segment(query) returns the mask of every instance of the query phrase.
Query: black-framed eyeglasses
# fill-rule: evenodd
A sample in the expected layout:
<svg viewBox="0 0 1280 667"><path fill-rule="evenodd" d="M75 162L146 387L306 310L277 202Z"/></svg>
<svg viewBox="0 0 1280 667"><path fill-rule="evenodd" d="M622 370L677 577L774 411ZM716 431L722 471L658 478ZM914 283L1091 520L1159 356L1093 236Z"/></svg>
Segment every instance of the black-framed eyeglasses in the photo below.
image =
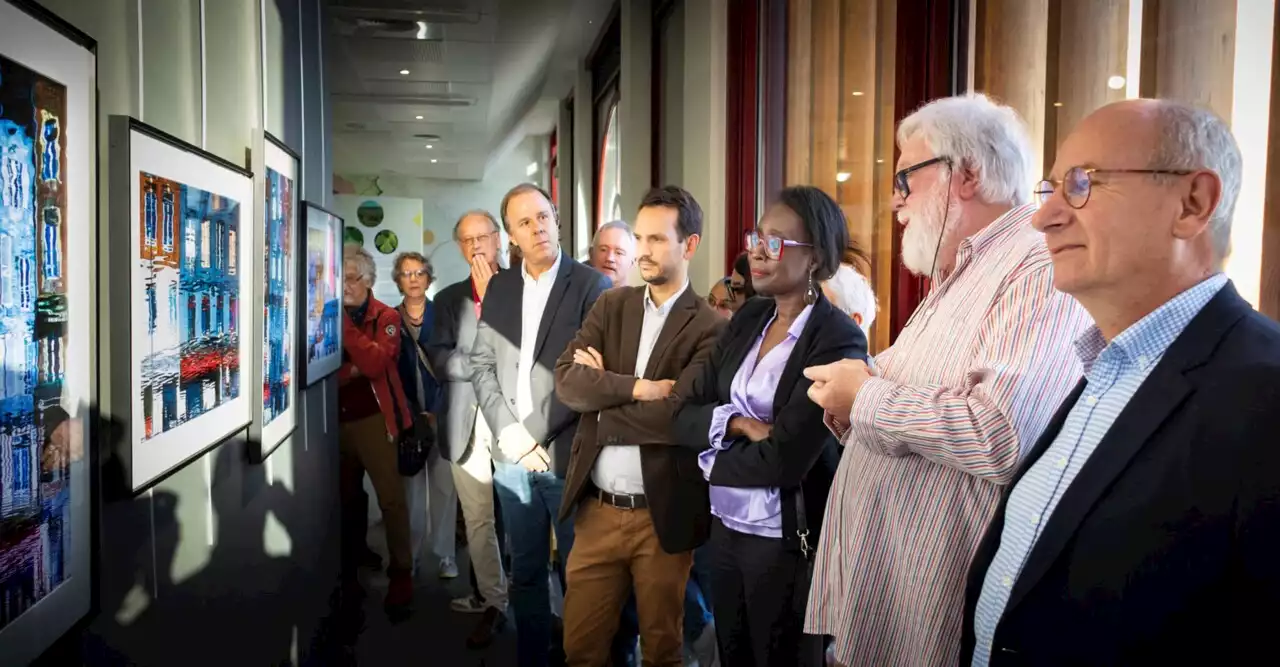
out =
<svg viewBox="0 0 1280 667"><path fill-rule="evenodd" d="M777 236L760 234L756 231L752 231L745 234L745 242L746 250L750 252L762 244L767 256L771 259L776 261L781 259L785 247L813 247L812 243L804 243L782 238Z"/></svg>
<svg viewBox="0 0 1280 667"><path fill-rule="evenodd" d="M911 195L909 180L909 176L915 172L938 163L951 164L950 158L943 156L928 159L897 171L894 175L893 180L893 186L894 192L900 193L904 200Z"/></svg>
<svg viewBox="0 0 1280 667"><path fill-rule="evenodd" d="M1060 187L1067 204L1075 209L1081 209L1086 205L1090 197L1094 174L1124 174L1184 176L1195 172L1186 170L1150 169L1107 169L1078 167L1067 169L1061 182L1047 179L1040 182L1034 192L1038 204L1044 205Z"/></svg>
<svg viewBox="0 0 1280 667"><path fill-rule="evenodd" d="M738 292L738 289L733 284L731 277L726 276L720 279L720 281L726 291L726 301L731 302L736 300Z"/></svg>

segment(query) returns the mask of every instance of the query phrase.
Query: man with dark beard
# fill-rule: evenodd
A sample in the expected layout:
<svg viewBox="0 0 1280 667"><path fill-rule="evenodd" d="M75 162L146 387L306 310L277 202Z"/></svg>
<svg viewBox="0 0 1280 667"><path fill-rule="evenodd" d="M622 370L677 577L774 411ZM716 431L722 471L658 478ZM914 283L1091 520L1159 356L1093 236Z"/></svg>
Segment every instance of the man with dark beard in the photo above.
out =
<svg viewBox="0 0 1280 667"><path fill-rule="evenodd" d="M926 667L958 663L966 569L1022 453L1038 437L1080 373L1071 342L1089 321L1083 309L1053 287L1053 267L1043 239L1031 226L1032 153L1024 125L1013 110L975 95L936 100L902 121L896 136L901 155L893 184L893 204L904 230L903 261L912 272L931 277L934 286L893 345L876 357L874 370L861 361L846 360L805 370L814 383L808 395L826 410L828 423L846 449L831 490L810 593L806 632L834 636L833 657L839 664Z"/></svg>

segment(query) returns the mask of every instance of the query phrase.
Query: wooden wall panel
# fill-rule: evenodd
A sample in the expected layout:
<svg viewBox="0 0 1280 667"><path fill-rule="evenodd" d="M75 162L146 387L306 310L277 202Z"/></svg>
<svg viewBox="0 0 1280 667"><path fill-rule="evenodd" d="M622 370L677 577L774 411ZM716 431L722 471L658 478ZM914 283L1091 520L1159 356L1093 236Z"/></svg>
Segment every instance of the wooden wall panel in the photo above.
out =
<svg viewBox="0 0 1280 667"><path fill-rule="evenodd" d="M787 105L786 112L785 185L807 184L810 180L811 166L810 152L812 131L811 112L813 93L812 70L812 11L811 0L789 0L788 21Z"/></svg>
<svg viewBox="0 0 1280 667"><path fill-rule="evenodd" d="M1108 82L1111 76L1125 76L1128 50L1128 0L1054 0L1058 4L1059 38L1056 56L1056 89L1050 93L1050 106L1046 112L1052 117L1056 132L1046 138L1046 175L1051 168L1056 148L1082 119L1093 111L1107 104L1125 99L1126 91L1123 85L1116 89L1109 88Z"/></svg>
<svg viewBox="0 0 1280 667"><path fill-rule="evenodd" d="M840 129L841 87L841 37L840 30L841 0L813 0L813 20L812 41L813 49L812 72L813 105L810 110L812 122L811 133L812 142L810 183L830 194L836 193Z"/></svg>
<svg viewBox="0 0 1280 667"><path fill-rule="evenodd" d="M975 57L975 90L984 92L1016 109L1027 123L1033 145L1037 151L1032 173L1041 173L1044 156L1046 94L1048 65L1050 0L972 0L979 3L976 52Z"/></svg>
<svg viewBox="0 0 1280 667"><path fill-rule="evenodd" d="M877 221L874 216L876 127L877 120L875 90L877 58L877 3L873 0L845 1L841 18L842 50L841 84L838 93L841 109L838 142L838 172L850 175L842 182L838 182L832 193L844 209L852 236L865 247L870 247Z"/></svg>
<svg viewBox="0 0 1280 667"><path fill-rule="evenodd" d="M1200 104L1213 110L1226 120L1232 118L1235 48L1236 0L1159 0L1155 34L1144 33L1143 41L1155 40L1155 95Z"/></svg>

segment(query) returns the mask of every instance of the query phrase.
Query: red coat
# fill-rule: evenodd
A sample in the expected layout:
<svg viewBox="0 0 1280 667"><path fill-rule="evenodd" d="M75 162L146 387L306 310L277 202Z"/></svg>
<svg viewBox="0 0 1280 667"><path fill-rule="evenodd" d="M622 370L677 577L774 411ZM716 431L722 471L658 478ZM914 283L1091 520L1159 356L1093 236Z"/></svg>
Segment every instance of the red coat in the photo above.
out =
<svg viewBox="0 0 1280 667"><path fill-rule="evenodd" d="M395 438L399 433L400 425L409 426L413 418L397 369L401 340L401 318L396 310L380 302L370 294L362 323L358 325L345 312L343 318L343 347L346 354L338 375L340 388L361 376L369 380L387 425L388 433ZM402 413L397 421L395 408Z"/></svg>

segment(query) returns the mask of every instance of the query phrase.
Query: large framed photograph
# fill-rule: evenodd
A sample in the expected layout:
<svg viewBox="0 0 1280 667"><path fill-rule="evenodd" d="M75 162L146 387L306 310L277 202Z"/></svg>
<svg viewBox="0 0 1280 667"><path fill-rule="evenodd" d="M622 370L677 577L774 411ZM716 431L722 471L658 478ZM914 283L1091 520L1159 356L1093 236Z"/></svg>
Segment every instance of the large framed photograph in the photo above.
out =
<svg viewBox="0 0 1280 667"><path fill-rule="evenodd" d="M91 567L94 539L92 500L96 492L91 407L96 401L96 302L90 269L96 249L96 46L92 39L31 2L0 0L0 371L0 603L0 664L28 664L91 612L92 597Z"/></svg>
<svg viewBox="0 0 1280 667"><path fill-rule="evenodd" d="M129 117L111 117L111 183L110 302L117 308L110 319L113 363L112 394L116 412L131 412L118 452L128 488L135 494L248 426L253 403L244 362L251 357L258 332L247 330L256 287L252 282L254 254L254 187L251 172Z"/></svg>
<svg viewBox="0 0 1280 667"><path fill-rule="evenodd" d="M300 366L304 374L303 387L311 386L339 369L342 361L341 330L342 251L344 230L344 219L313 203L304 201L304 237L301 242L306 258L300 262L300 279L305 295L304 313L300 319L301 327L300 346L306 361Z"/></svg>
<svg viewBox="0 0 1280 667"><path fill-rule="evenodd" d="M256 462L263 462L296 427L297 399L296 312L299 306L297 267L296 269L300 158L280 140L266 132L258 132L251 155L252 170L259 176L260 230L262 254L255 268L254 328L262 351L254 356L252 367L254 402L253 420L249 429L250 458Z"/></svg>

